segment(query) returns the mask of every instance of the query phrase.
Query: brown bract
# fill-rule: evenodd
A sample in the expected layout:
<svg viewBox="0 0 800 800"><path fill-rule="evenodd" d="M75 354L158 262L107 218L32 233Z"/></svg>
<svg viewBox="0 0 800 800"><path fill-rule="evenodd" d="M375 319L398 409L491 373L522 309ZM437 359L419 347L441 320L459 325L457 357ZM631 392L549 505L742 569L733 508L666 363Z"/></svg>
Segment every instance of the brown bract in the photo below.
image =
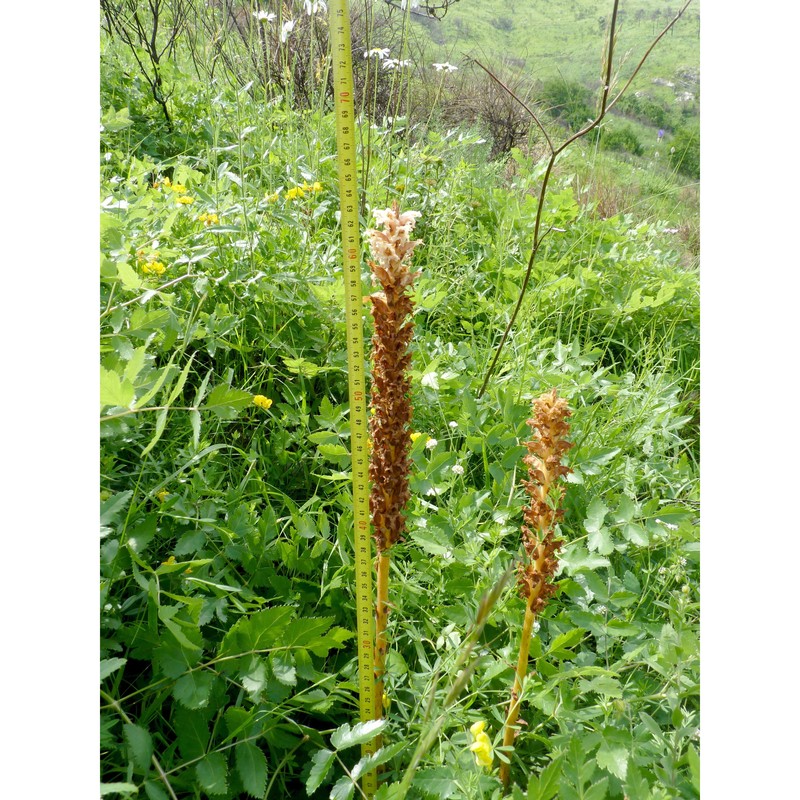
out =
<svg viewBox="0 0 800 800"><path fill-rule="evenodd" d="M371 406L374 412L370 421L372 446L369 474L371 481L370 509L377 552L382 553L402 537L405 521L402 511L410 496L408 487L411 407L409 370L411 359L408 349L413 333L413 302L407 291L419 273L411 273L407 262L419 241L410 241L409 236L419 212L408 211L401 214L396 201L391 208L374 212L376 222L384 229L368 231L374 261L369 262L375 280L382 289L369 296L374 322Z"/></svg>
<svg viewBox="0 0 800 800"><path fill-rule="evenodd" d="M530 600L533 612L540 613L549 597L555 592L555 587L549 582L557 568L557 551L563 546L561 541L554 538L554 526L563 516L561 505L565 490L558 480L572 471L561 463L563 456L574 445L566 439L569 433L568 418L571 414L565 399L559 397L555 389L534 400L532 418L527 421L532 430L532 439L525 443L528 453L523 460L528 467L528 480L522 482L531 500L523 512L524 523L522 527L523 543L527 556L527 563L518 566L518 584L522 595Z"/></svg>

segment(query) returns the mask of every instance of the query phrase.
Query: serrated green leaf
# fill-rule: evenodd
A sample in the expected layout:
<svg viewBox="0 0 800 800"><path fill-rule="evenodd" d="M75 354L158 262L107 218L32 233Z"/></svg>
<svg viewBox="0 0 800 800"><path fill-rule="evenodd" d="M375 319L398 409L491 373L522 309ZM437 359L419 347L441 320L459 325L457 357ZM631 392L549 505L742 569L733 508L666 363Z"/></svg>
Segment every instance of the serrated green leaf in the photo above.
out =
<svg viewBox="0 0 800 800"><path fill-rule="evenodd" d="M125 738L128 744L134 765L141 773L145 774L149 771L151 758L153 751L153 745L150 733L144 727L131 723L125 723L123 730Z"/></svg>
<svg viewBox="0 0 800 800"><path fill-rule="evenodd" d="M649 533L643 526L637 523L627 523L622 528L622 534L625 539L635 545L640 546L647 546L649 543Z"/></svg>
<svg viewBox="0 0 800 800"><path fill-rule="evenodd" d="M583 794L584 800L602 800L606 797L608 786L608 778L604 778L595 783Z"/></svg>
<svg viewBox="0 0 800 800"><path fill-rule="evenodd" d="M558 658L564 658L565 656L574 655L570 649L581 642L587 633L585 629L581 628L575 628L557 636L550 644L548 648L548 654Z"/></svg>
<svg viewBox="0 0 800 800"><path fill-rule="evenodd" d="M123 658L112 658L110 659L104 659L100 661L100 677L101 681L120 668L127 663L127 659Z"/></svg>
<svg viewBox="0 0 800 800"><path fill-rule="evenodd" d="M406 796L406 792L403 788L401 783L397 782L385 783L381 785L374 796L374 800L405 800Z"/></svg>
<svg viewBox="0 0 800 800"><path fill-rule="evenodd" d="M142 396L135 403L134 408L137 409L144 407L157 393L161 388L167 379L172 374L173 368L173 362L178 352L173 352L168 363L161 371L153 386Z"/></svg>
<svg viewBox="0 0 800 800"><path fill-rule="evenodd" d="M169 410L168 408L163 408L158 413L156 417L156 424L154 434L147 446L141 452L140 457L142 458L148 454L158 442L162 435L165 427Z"/></svg>
<svg viewBox="0 0 800 800"><path fill-rule="evenodd" d="M178 380L175 386L172 390L166 403L167 406L171 406L172 404L178 397L184 388L195 354L193 353L184 367Z"/></svg>
<svg viewBox="0 0 800 800"><path fill-rule="evenodd" d="M278 606L264 609L239 620L232 626L224 638L219 649L219 656L245 655L257 651L265 650L282 644L283 636L295 613L295 609L289 606Z"/></svg>
<svg viewBox="0 0 800 800"><path fill-rule="evenodd" d="M269 662L273 673L278 680L285 685L290 686L295 686L297 682L297 677L294 658L291 652L282 650L271 653L269 657Z"/></svg>
<svg viewBox="0 0 800 800"><path fill-rule="evenodd" d="M628 761L629 754L627 749L624 745L618 744L614 744L604 741L598 750L596 755L596 759L599 766L624 781L627 775Z"/></svg>
<svg viewBox="0 0 800 800"><path fill-rule="evenodd" d="M191 760L204 755L210 738L207 709L192 711L177 705L173 713L173 724L181 757L185 760Z"/></svg>
<svg viewBox="0 0 800 800"><path fill-rule="evenodd" d="M541 773L538 777L532 776L527 789L527 796L526 800L550 800L557 794L561 775L561 765L560 760L555 760L548 765Z"/></svg>
<svg viewBox="0 0 800 800"><path fill-rule="evenodd" d="M454 778L452 770L444 767L435 767L437 768L424 769L417 772L413 780L413 785L428 795L446 800L454 795L459 789L457 782Z"/></svg>
<svg viewBox="0 0 800 800"><path fill-rule="evenodd" d="M312 766L306 784L307 795L312 795L324 781L329 771L334 759L335 753L327 749L323 749L316 752L312 758Z"/></svg>
<svg viewBox="0 0 800 800"><path fill-rule="evenodd" d="M686 755L686 759L690 769L691 782L696 791L700 793L700 760L698 752L692 744L689 744Z"/></svg>
<svg viewBox="0 0 800 800"><path fill-rule="evenodd" d="M141 288L144 284L143 280L129 264L125 261L117 261L116 266L117 276L125 289L130 290L135 290Z"/></svg>
<svg viewBox="0 0 800 800"><path fill-rule="evenodd" d="M590 533L599 530L603 524L606 515L609 509L599 498L594 498L589 505L587 509L587 516L583 523L586 531Z"/></svg>
<svg viewBox="0 0 800 800"><path fill-rule="evenodd" d="M227 762L225 757L222 753L214 752L208 755L196 764L196 772L199 784L209 795L221 795L226 794L228 790L227 777Z"/></svg>
<svg viewBox="0 0 800 800"><path fill-rule="evenodd" d="M107 526L116 520L121 513L127 506L133 495L133 490L128 490L112 495L100 504L100 526Z"/></svg>
<svg viewBox="0 0 800 800"><path fill-rule="evenodd" d="M150 780L144 782L145 793L148 799L149 800L169 800L166 790L163 787L162 783Z"/></svg>
<svg viewBox="0 0 800 800"><path fill-rule="evenodd" d="M571 544L563 549L560 559L561 564L567 569L570 574L583 570L592 569L608 566L610 563L607 557L588 552L585 548L578 544Z"/></svg>
<svg viewBox="0 0 800 800"><path fill-rule="evenodd" d="M605 527L602 527L597 530L589 533L587 540L588 550L597 552L601 555L608 555L613 552L614 546L609 529Z"/></svg>
<svg viewBox="0 0 800 800"><path fill-rule="evenodd" d="M348 723L342 724L331 736L331 744L337 751L370 741L383 731L389 722L385 719L371 720L359 723L351 727Z"/></svg>
<svg viewBox="0 0 800 800"><path fill-rule="evenodd" d="M135 390L133 385L127 379L123 378L112 370L100 367L100 401L102 407L113 406L117 406L127 408L131 406L134 400Z"/></svg>
<svg viewBox="0 0 800 800"><path fill-rule="evenodd" d="M213 389L203 406L205 410L213 411L220 419L234 419L240 411L252 403L253 395L248 392L230 387L224 384L220 384Z"/></svg>
<svg viewBox="0 0 800 800"><path fill-rule="evenodd" d="M100 783L100 793L102 797L112 794L138 794L138 788L136 785L129 783Z"/></svg>
<svg viewBox="0 0 800 800"><path fill-rule="evenodd" d="M354 794L355 784L349 776L346 775L341 777L333 787L329 796L329 800L350 800Z"/></svg>
<svg viewBox="0 0 800 800"><path fill-rule="evenodd" d="M188 709L200 709L207 705L214 680L213 673L200 670L196 670L186 674L177 680L173 689L173 697Z"/></svg>
<svg viewBox="0 0 800 800"><path fill-rule="evenodd" d="M622 698L622 689L618 680L608 675L600 675L589 680L581 679L579 682L579 688L584 692L594 692L608 697L617 698Z"/></svg>
<svg viewBox="0 0 800 800"><path fill-rule="evenodd" d="M236 766L244 788L252 797L261 798L265 792L267 776L267 760L263 751L257 746L251 742L243 742L236 745L235 750L235 758Z"/></svg>
<svg viewBox="0 0 800 800"><path fill-rule="evenodd" d="M351 775L354 780L358 780L363 774L374 770L378 767L386 763L404 750L408 745L404 742L397 742L395 744L380 748L373 754L368 754L360 759L351 771Z"/></svg>

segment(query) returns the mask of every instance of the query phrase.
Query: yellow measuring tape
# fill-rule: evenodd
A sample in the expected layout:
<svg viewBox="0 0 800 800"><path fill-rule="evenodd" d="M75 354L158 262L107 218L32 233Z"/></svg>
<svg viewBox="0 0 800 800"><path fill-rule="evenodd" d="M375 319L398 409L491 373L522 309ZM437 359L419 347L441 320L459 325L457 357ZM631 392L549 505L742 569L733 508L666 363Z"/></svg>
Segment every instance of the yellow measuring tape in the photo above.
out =
<svg viewBox="0 0 800 800"><path fill-rule="evenodd" d="M357 627L360 703L360 718L363 723L377 717L374 687L373 614L369 501L369 489L364 344L362 318L362 301L354 106L349 11L347 0L331 0L329 5L331 49L333 65L338 167L344 275L353 492ZM368 798L377 791L377 776L374 770L363 775L362 787ZM374 753L377 745L374 740L362 746L362 755Z"/></svg>

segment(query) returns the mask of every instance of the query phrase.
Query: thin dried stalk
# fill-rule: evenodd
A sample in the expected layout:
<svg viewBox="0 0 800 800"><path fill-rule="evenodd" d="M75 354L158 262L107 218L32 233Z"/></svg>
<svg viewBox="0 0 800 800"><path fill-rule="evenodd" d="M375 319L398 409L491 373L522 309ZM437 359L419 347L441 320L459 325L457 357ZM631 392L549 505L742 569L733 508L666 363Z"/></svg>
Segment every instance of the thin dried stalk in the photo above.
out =
<svg viewBox="0 0 800 800"><path fill-rule="evenodd" d="M524 679L527 675L530 640L536 615L544 609L548 599L556 590L551 580L558 566L557 553L563 542L555 537L555 526L564 514L561 505L566 488L558 481L571 471L561 463L564 454L573 446L566 438L569 433L568 417L572 415L565 400L554 389L533 401L533 417L527 421L532 431L532 439L525 443L528 451L523 460L528 468L528 480L522 482L531 500L523 512L524 523L521 528L526 560L518 566L518 586L526 604L517 665L504 729L503 746L512 746L514 740ZM505 792L509 788L510 768L508 763L501 763L500 776Z"/></svg>

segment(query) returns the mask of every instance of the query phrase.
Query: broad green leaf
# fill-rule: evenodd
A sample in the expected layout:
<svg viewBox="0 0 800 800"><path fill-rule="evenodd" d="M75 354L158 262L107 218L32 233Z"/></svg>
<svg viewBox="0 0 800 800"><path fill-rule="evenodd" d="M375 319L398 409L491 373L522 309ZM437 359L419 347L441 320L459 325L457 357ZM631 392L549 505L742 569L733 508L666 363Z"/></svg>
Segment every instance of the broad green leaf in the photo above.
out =
<svg viewBox="0 0 800 800"><path fill-rule="evenodd" d="M452 552L453 546L444 533L434 528L429 529L412 533L411 537L416 544L423 550L431 555L437 556L441 556L448 552Z"/></svg>
<svg viewBox="0 0 800 800"><path fill-rule="evenodd" d="M100 504L100 525L105 526L110 525L121 513L126 507L133 495L133 490L128 490L112 495Z"/></svg>
<svg viewBox="0 0 800 800"><path fill-rule="evenodd" d="M363 774L371 771L388 762L407 747L406 742L398 742L389 746L380 748L373 754L367 755L361 758L351 771L352 779L359 779Z"/></svg>
<svg viewBox="0 0 800 800"><path fill-rule="evenodd" d="M626 781L624 785L624 789L626 794L630 800L650 800L651 796L650 789L648 782L641 773L632 759L628 768Z"/></svg>
<svg viewBox="0 0 800 800"><path fill-rule="evenodd" d="M123 378L112 370L100 367L100 396L101 406L106 407L108 406L129 408L133 402L135 394L134 386L127 379Z"/></svg>
<svg viewBox="0 0 800 800"><path fill-rule="evenodd" d="M592 533L600 530L603 524L606 515L609 509L599 498L594 498L587 509L587 516L583 524L587 532Z"/></svg>
<svg viewBox="0 0 800 800"><path fill-rule="evenodd" d="M273 673L278 680L282 683L289 686L295 686L297 682L297 677L294 659L292 653L288 651L283 650L272 652L269 657L269 662Z"/></svg>
<svg viewBox="0 0 800 800"><path fill-rule="evenodd" d="M216 752L212 752L196 764L196 772L199 784L209 795L221 795L226 794L228 789L227 780L227 762L225 757L222 753Z"/></svg>
<svg viewBox="0 0 800 800"><path fill-rule="evenodd" d="M329 800L349 800L353 797L355 786L355 784L349 776L346 775L341 777L333 787L329 796Z"/></svg>
<svg viewBox="0 0 800 800"><path fill-rule="evenodd" d="M125 261L117 261L116 264L117 275L124 288L128 290L135 290L141 288L144 283L142 279L130 265Z"/></svg>
<svg viewBox="0 0 800 800"><path fill-rule="evenodd" d="M374 800L405 800L407 793L402 789L402 785L397 782L392 782L391 784L387 783L382 784L374 796Z"/></svg>
<svg viewBox="0 0 800 800"><path fill-rule="evenodd" d="M331 744L337 751L370 741L383 731L389 722L385 719L380 720L370 720L366 722L358 723L351 727L347 722L339 727L331 736Z"/></svg>
<svg viewBox="0 0 800 800"><path fill-rule="evenodd" d="M296 610L289 606L277 606L262 610L238 620L230 629L220 645L219 656L244 655L272 648L282 644L282 638Z"/></svg>
<svg viewBox="0 0 800 800"><path fill-rule="evenodd" d="M604 556L608 555L614 551L614 544L609 529L601 526L598 530L590 532L587 539L587 543L589 551L595 551Z"/></svg>
<svg viewBox="0 0 800 800"><path fill-rule="evenodd" d="M617 508L613 513L613 518L616 523L626 523L631 521L636 509L636 504L626 495L622 495Z"/></svg>
<svg viewBox="0 0 800 800"><path fill-rule="evenodd" d="M594 692L608 697L617 698L622 698L622 689L618 680L607 675L601 675L589 680L583 679L579 681L579 687L582 692Z"/></svg>
<svg viewBox="0 0 800 800"><path fill-rule="evenodd" d="M603 779L593 784L583 796L585 800L602 800L606 797L608 786L608 778L603 778Z"/></svg>
<svg viewBox="0 0 800 800"><path fill-rule="evenodd" d="M244 788L252 797L262 798L265 792L267 776L267 760L263 751L257 746L251 742L243 742L236 745L235 750L235 758L236 766Z"/></svg>
<svg viewBox="0 0 800 800"><path fill-rule="evenodd" d="M234 419L240 411L252 403L253 394L237 389L224 384L220 384L214 388L203 406L204 409L212 411L221 419Z"/></svg>
<svg viewBox="0 0 800 800"><path fill-rule="evenodd" d="M138 794L138 788L136 785L129 783L100 783L100 791L101 797L113 794Z"/></svg>
<svg viewBox="0 0 800 800"><path fill-rule="evenodd" d="M150 733L144 728L138 725L131 723L125 723L123 730L125 738L129 746L133 762L140 772L146 774L149 770L151 757L153 753L153 745Z"/></svg>
<svg viewBox="0 0 800 800"><path fill-rule="evenodd" d="M160 781L146 780L144 783L145 794L149 800L170 800L170 799L164 787L164 784Z"/></svg>
<svg viewBox="0 0 800 800"><path fill-rule="evenodd" d="M622 529L622 534L625 539L638 546L647 546L649 543L649 533L642 525L635 523L626 523Z"/></svg>
<svg viewBox="0 0 800 800"><path fill-rule="evenodd" d="M586 630L582 628L575 628L557 636L550 644L548 650L548 655L558 658L562 658L574 655L570 649L582 641L586 634Z"/></svg>
<svg viewBox="0 0 800 800"><path fill-rule="evenodd" d="M113 658L109 659L104 659L100 661L100 677L101 681L126 664L128 660L125 658Z"/></svg>
<svg viewBox="0 0 800 800"><path fill-rule="evenodd" d="M174 709L172 720L182 760L191 760L204 755L209 741L210 735L208 720L209 711L207 709L191 711L177 704Z"/></svg>
<svg viewBox="0 0 800 800"><path fill-rule="evenodd" d="M604 741L597 752L596 759L599 766L624 781L626 779L629 753L627 748L621 744L614 744Z"/></svg>
<svg viewBox="0 0 800 800"><path fill-rule="evenodd" d="M327 749L323 749L316 752L312 758L312 766L306 784L307 795L312 795L324 781L334 760L335 753Z"/></svg>
<svg viewBox="0 0 800 800"><path fill-rule="evenodd" d="M531 777L527 790L527 796L526 800L550 800L557 794L561 775L561 765L559 760L555 760L548 765L541 773L538 777Z"/></svg>
<svg viewBox="0 0 800 800"><path fill-rule="evenodd" d="M176 700L189 709L198 709L207 705L214 680L213 673L200 670L195 670L184 675L174 684L173 695Z"/></svg>
<svg viewBox="0 0 800 800"><path fill-rule="evenodd" d="M571 544L563 549L560 559L561 564L572 574L581 570L592 569L608 566L610 563L606 557L596 554L590 553L581 545L577 544Z"/></svg>
<svg viewBox="0 0 800 800"><path fill-rule="evenodd" d="M453 797L459 788L452 769L443 767L438 767L421 770L414 776L413 785L430 796L444 800Z"/></svg>

